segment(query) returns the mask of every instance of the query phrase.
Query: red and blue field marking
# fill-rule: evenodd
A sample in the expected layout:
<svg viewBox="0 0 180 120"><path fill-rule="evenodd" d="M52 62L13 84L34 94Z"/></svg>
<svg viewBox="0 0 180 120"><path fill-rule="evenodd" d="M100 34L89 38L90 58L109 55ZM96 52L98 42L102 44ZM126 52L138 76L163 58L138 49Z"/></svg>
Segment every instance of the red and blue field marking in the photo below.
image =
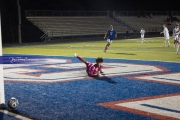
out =
<svg viewBox="0 0 180 120"><path fill-rule="evenodd" d="M6 102L12 96L17 98L20 104L16 110L20 112L39 119L45 120L86 119L112 119L116 120L129 119L137 120L160 119L180 119L180 107L178 103L180 100L180 63L167 62L134 60L116 59L104 59L104 69L105 76L101 78L92 78L88 77L85 71L85 65L76 58L72 57L46 56L41 57L55 61L49 64L42 64L12 65L14 64L4 65L5 93ZM94 58L84 58L91 62L95 62ZM1 119L8 116L4 114L0 115ZM12 119L17 117L10 118Z"/></svg>

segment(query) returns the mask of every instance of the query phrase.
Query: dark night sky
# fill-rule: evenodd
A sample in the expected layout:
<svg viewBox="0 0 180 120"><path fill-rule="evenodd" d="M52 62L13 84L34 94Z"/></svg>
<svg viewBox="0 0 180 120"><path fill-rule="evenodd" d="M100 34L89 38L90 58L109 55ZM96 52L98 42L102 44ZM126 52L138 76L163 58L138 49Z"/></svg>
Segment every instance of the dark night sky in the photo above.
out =
<svg viewBox="0 0 180 120"><path fill-rule="evenodd" d="M98 11L115 10L120 11L136 11L143 10L158 11L171 10L178 11L179 9L179 7L174 7L178 5L177 4L176 2L173 3L172 1L168 2L165 2L165 0L154 0L156 1L150 0L20 0L21 2L22 7L25 9L41 9L60 10L64 10L62 11L68 10L72 10L95 11L97 10Z"/></svg>
<svg viewBox="0 0 180 120"><path fill-rule="evenodd" d="M168 11L172 10L175 11L179 11L179 6L176 4L178 4L175 0L173 1L165 2L165 0L122 0L20 0L21 7L24 9L29 10L50 10L69 11L104 11L108 10L127 11L139 11L143 10L148 11ZM6 6L16 5L16 1L18 0L2 0L6 2Z"/></svg>

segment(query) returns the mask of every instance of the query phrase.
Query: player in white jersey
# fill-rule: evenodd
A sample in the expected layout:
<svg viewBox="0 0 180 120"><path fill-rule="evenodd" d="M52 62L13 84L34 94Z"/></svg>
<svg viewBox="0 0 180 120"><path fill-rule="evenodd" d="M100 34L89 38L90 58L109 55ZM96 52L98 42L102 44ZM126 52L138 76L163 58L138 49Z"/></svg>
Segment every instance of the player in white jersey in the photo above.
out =
<svg viewBox="0 0 180 120"><path fill-rule="evenodd" d="M174 44L174 48L175 46L176 40L177 40L179 36L179 31L178 33L179 29L179 24L176 24L175 29L174 27L173 32Z"/></svg>
<svg viewBox="0 0 180 120"><path fill-rule="evenodd" d="M141 43L145 42L144 37L144 36L146 32L144 29L145 28L141 28L140 32L142 41L141 42Z"/></svg>
<svg viewBox="0 0 180 120"><path fill-rule="evenodd" d="M176 54L178 54L179 47L180 39L180 33L179 24L176 24L176 29L177 27L176 31L177 30L174 34L174 43L176 51ZM174 31L173 30L173 32L174 32Z"/></svg>
<svg viewBox="0 0 180 120"><path fill-rule="evenodd" d="M180 41L180 30L179 32L179 36L177 40L175 42L176 54L178 54L179 47Z"/></svg>
<svg viewBox="0 0 180 120"><path fill-rule="evenodd" d="M169 35L169 31L166 26L166 24L163 24L163 31L159 33L162 34L163 32L164 36L164 43L163 47L167 46L166 45L166 42L168 42L168 48L170 46Z"/></svg>
<svg viewBox="0 0 180 120"><path fill-rule="evenodd" d="M176 54L178 54L179 47L180 41L180 33L178 39L178 41L177 39L175 46L176 44Z"/></svg>

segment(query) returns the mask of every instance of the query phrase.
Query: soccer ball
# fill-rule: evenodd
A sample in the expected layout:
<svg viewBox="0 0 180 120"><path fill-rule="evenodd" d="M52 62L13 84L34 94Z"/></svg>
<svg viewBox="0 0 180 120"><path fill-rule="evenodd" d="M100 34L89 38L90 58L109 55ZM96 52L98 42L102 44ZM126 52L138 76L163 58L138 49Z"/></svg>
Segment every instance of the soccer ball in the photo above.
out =
<svg viewBox="0 0 180 120"><path fill-rule="evenodd" d="M8 102L8 108L12 110L13 110L18 107L19 103L17 99L13 97L9 99Z"/></svg>

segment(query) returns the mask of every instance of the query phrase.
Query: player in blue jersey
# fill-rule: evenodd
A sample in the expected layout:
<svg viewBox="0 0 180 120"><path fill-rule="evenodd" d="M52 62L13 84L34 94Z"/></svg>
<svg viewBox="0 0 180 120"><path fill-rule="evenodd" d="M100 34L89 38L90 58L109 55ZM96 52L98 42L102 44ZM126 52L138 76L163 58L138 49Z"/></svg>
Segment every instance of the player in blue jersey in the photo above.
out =
<svg viewBox="0 0 180 120"><path fill-rule="evenodd" d="M113 29L113 25L110 25L110 29L105 33L104 39L108 38L107 39L107 44L104 49L104 52L106 52L112 42L113 42L114 38L117 38L117 34L115 30Z"/></svg>

